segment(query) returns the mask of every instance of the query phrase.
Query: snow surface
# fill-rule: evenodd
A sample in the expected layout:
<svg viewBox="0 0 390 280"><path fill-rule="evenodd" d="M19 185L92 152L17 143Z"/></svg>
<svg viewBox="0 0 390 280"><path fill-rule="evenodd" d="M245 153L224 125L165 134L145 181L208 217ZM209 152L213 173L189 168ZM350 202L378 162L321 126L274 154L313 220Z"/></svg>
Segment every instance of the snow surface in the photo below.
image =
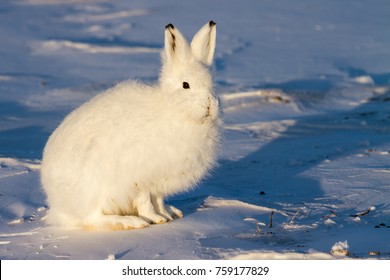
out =
<svg viewBox="0 0 390 280"><path fill-rule="evenodd" d="M390 3L386 0L272 1L231 0L169 1L1 0L0 8L0 259L285 259L390 258L390 28ZM132 78L150 82L157 79L160 67L159 52L163 44L163 27L171 21L189 37L211 18L219 24L214 72L217 92L224 107L224 140L219 167L193 191L170 198L169 202L184 211L184 217L167 224L152 226L143 230L106 232L66 231L47 226L44 221L47 208L39 180L41 153L48 136L67 113L89 98L122 80ZM349 254L335 254L338 248Z"/></svg>

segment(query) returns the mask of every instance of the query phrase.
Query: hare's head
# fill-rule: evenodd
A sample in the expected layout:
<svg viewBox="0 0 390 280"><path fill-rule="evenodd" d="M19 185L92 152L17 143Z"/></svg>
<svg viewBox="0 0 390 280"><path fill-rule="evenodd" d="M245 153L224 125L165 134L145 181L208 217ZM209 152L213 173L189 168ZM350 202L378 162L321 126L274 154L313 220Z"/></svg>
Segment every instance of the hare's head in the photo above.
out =
<svg viewBox="0 0 390 280"><path fill-rule="evenodd" d="M175 104L179 104L191 117L203 121L209 117L218 117L213 115L217 114L218 102L213 93L213 84L210 69L213 60L216 42L216 22L210 21L199 30L195 35L190 45L177 28L170 24L165 27L165 47L162 53L162 58L163 64L160 79L160 84L161 88L172 100Z"/></svg>

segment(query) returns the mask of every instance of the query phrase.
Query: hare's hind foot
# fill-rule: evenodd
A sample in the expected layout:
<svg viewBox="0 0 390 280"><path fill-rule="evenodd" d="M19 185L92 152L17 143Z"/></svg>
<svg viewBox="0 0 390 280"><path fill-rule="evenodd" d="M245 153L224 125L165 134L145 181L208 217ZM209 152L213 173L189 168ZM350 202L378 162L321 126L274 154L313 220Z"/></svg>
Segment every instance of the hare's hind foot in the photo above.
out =
<svg viewBox="0 0 390 280"><path fill-rule="evenodd" d="M110 215L106 215L102 214L102 215L93 219L86 221L83 226L83 229L90 231L101 230L126 230L139 229L147 227L150 225L148 222L141 218L136 216L130 216Z"/></svg>

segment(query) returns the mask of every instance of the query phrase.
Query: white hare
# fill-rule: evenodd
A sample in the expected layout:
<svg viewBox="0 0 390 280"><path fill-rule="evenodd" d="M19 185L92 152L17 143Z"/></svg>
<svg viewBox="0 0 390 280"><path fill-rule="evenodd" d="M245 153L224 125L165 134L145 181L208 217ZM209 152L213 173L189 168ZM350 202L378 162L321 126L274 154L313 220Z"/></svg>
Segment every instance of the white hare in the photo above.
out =
<svg viewBox="0 0 390 280"><path fill-rule="evenodd" d="M44 150L41 173L41 181L47 196L49 208L47 219L50 224L66 227L78 227L90 229L125 229L142 228L154 223L164 223L182 215L180 210L164 204L164 197L192 188L212 168L216 161L216 155L220 137L221 124L218 100L214 95L212 79L209 69L213 59L216 41L216 24L212 20L200 29L189 44L177 28L170 24L165 27L165 47L162 53L162 69L158 85L151 86L132 81L126 81L98 95L69 114L50 137Z"/></svg>

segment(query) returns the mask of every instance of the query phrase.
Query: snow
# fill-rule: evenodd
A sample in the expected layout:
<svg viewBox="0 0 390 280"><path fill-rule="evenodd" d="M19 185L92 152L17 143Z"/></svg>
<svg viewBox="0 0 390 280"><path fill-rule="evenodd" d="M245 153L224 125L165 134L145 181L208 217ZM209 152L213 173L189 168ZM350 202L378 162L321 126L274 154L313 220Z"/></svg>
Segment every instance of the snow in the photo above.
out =
<svg viewBox="0 0 390 280"><path fill-rule="evenodd" d="M349 249L348 241L339 241L341 242L337 242L332 246L331 250L331 254L334 255L348 256L349 254L348 248Z"/></svg>
<svg viewBox="0 0 390 280"><path fill-rule="evenodd" d="M0 6L0 62L0 259L328 259L355 258L390 259L390 111L390 29L384 27L390 25L390 7L387 0L271 1L223 1L211 0L189 1L170 0L166 1L42 0L2 0ZM45 225L46 204L39 180L41 153L47 138L67 113L91 97L125 79L131 78L151 82L157 79L160 68L159 51L163 45L163 27L172 21L189 39L205 22L212 19L218 23L217 46L214 71L217 92L224 110L224 139L218 166L195 190L169 198L169 202L183 211L184 217L169 223L140 230L107 232L67 231Z"/></svg>

